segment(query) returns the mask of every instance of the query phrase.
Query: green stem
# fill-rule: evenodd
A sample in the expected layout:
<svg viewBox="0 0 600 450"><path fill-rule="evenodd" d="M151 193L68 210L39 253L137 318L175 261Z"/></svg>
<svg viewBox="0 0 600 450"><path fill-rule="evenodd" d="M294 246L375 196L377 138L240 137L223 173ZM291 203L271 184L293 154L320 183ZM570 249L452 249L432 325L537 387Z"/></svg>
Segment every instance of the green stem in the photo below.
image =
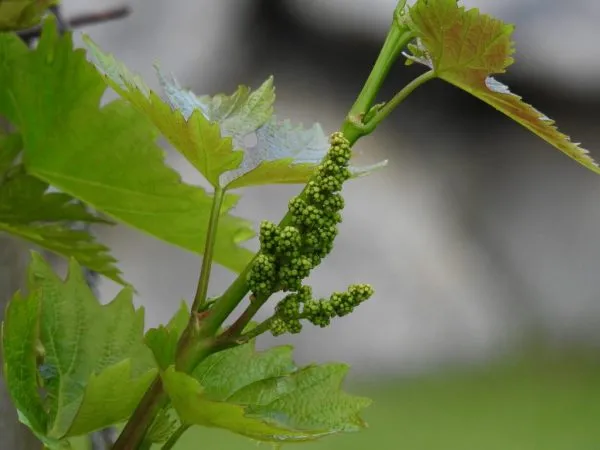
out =
<svg viewBox="0 0 600 450"><path fill-rule="evenodd" d="M201 269L196 292L193 303L192 311L200 311L206 301L211 271L212 262L219 220L221 213L221 209L224 197L224 191L219 185L215 189L209 221L203 256Z"/></svg>
<svg viewBox="0 0 600 450"><path fill-rule="evenodd" d="M271 324L276 317L275 314L269 318L265 320L258 325L247 332L240 336L240 340L245 342L258 336L270 330Z"/></svg>
<svg viewBox="0 0 600 450"><path fill-rule="evenodd" d="M174 447L176 443L181 437L189 428L189 427L190 426L185 424L180 426L161 448L161 450L170 450Z"/></svg>
<svg viewBox="0 0 600 450"><path fill-rule="evenodd" d="M218 339L230 340L239 337L243 332L246 327L262 306L263 306L267 299L251 298L250 304L248 306L235 322L225 331L220 335Z"/></svg>
<svg viewBox="0 0 600 450"><path fill-rule="evenodd" d="M155 416L163 405L168 399L162 385L161 377L158 375L140 402L115 443L111 450L127 450L138 449L143 440L145 435Z"/></svg>
<svg viewBox="0 0 600 450"><path fill-rule="evenodd" d="M362 136L368 133L363 129L362 124L363 117L373 105L376 97L381 87L391 68L396 61L403 48L414 38L413 32L405 25L401 25L396 19L395 13L394 21L387 35L381 50L368 78L363 87L363 88L349 112L341 128L342 132L352 145Z"/></svg>
<svg viewBox="0 0 600 450"><path fill-rule="evenodd" d="M414 79L402 89L388 102L378 111L373 116L364 126L364 128L367 134L371 132L401 103L418 87L437 76L434 70L429 70Z"/></svg>

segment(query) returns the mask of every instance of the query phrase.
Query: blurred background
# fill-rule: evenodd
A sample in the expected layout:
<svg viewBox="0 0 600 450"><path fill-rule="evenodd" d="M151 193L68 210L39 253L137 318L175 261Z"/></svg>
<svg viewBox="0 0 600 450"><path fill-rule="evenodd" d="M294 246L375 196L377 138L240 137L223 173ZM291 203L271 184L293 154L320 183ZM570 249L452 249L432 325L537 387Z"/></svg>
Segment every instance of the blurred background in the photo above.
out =
<svg viewBox="0 0 600 450"><path fill-rule="evenodd" d="M436 80L417 90L374 135L359 142L357 157L366 164L389 158L389 167L373 176L351 182L345 189L347 207L335 251L311 278L317 294L325 295L355 282L373 283L377 295L351 316L338 320L329 329L309 329L298 337L262 338L260 346L294 342L299 362L339 360L353 365L349 389L376 399L366 414L371 426L369 431L312 445L315 449L362 449L370 445L380 449L447 450L600 450L600 357L600 201L600 179L509 119L459 90ZM81 30L144 77L151 86L157 86L152 65L155 61L199 95L233 91L239 83L257 87L269 74L275 75L277 115L308 124L319 121L328 133L336 130L365 80L389 26L396 0L122 0L116 1L64 0L66 16L126 3L134 10L128 19ZM561 129L600 157L600 2L593 0L467 0L463 3L516 24L517 62L501 80L557 122ZM138 302L146 307L149 327L166 320L182 300L193 296L200 259L124 228L98 229L99 237L113 249L128 280L139 290ZM235 213L255 220L280 218L298 187L282 186L247 189ZM200 430L186 434L181 449L253 449L253 444L223 432ZM384 100L423 70L417 67L405 68L400 61L382 92ZM171 151L167 159L191 183L202 183L183 159ZM210 291L215 296L233 279L233 274L217 268ZM100 287L106 302L116 293L117 287L106 282Z"/></svg>

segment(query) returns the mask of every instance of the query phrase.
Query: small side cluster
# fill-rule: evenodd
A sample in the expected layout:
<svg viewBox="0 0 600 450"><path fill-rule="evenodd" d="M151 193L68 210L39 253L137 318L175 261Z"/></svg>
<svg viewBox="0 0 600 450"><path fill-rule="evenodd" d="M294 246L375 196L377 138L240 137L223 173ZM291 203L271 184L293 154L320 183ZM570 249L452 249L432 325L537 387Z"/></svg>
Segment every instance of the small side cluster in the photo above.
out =
<svg viewBox="0 0 600 450"><path fill-rule="evenodd" d="M298 292L289 294L280 301L276 307L275 314L271 322L270 332L275 336L287 333L296 334L302 330L301 320L306 320L314 325L322 327L328 326L333 318L345 316L353 311L357 306L371 297L374 292L373 288L367 284L351 285L346 292L335 292L327 299L313 299L310 287L303 285Z"/></svg>
<svg viewBox="0 0 600 450"><path fill-rule="evenodd" d="M329 152L317 169L315 175L302 194L292 199L289 203L290 220L288 225L280 226L268 221L262 221L260 228L260 252L249 272L247 280L252 293L258 297L267 297L277 291L294 292L301 288L302 282L333 248L333 243L338 231L337 225L342 221L341 211L345 205L340 192L344 182L350 178L348 167L351 156L351 148L346 138L340 133L335 133L331 136Z"/></svg>

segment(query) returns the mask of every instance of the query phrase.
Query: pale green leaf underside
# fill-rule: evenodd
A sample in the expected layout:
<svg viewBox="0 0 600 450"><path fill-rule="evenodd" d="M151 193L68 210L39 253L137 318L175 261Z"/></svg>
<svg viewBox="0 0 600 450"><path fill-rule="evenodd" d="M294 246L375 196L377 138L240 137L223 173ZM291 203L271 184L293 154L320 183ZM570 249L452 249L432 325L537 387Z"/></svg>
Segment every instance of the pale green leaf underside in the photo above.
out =
<svg viewBox="0 0 600 450"><path fill-rule="evenodd" d="M259 88L253 91L248 86L240 85L232 95L219 94L212 96L205 95L198 97L192 92L181 87L174 77L169 79L161 74L157 69L161 85L171 105L181 111L187 118L199 109L208 120L218 123L224 136L233 137L235 141L239 141L245 136L257 130L269 121L273 114L273 104L275 100L275 92L273 84L273 77L269 77Z"/></svg>
<svg viewBox="0 0 600 450"><path fill-rule="evenodd" d="M294 163L292 158L271 161L265 161L261 162L252 170L232 180L227 186L228 189L235 189L243 187L256 186L268 184L298 184L307 183L316 168L316 164L312 163Z"/></svg>
<svg viewBox="0 0 600 450"><path fill-rule="evenodd" d="M144 319L142 309L135 310L132 301L132 291L128 288L123 289L112 302L102 306L91 292L84 279L79 264L71 259L68 278L62 282L38 254L34 254L30 265L29 290L40 292L41 309L40 326L40 340L45 353L40 371L47 394L48 420L47 436L56 439L90 432L107 424L109 420L120 421L128 417L156 372L151 353L143 344L143 333ZM97 416L92 415L94 410L99 411Z"/></svg>
<svg viewBox="0 0 600 450"><path fill-rule="evenodd" d="M39 45L34 52L25 52L14 35L0 35L0 110L19 127L25 146L25 164L31 174L84 201L111 217L165 241L197 253L203 251L212 199L204 190L183 183L177 173L164 164L164 153L156 144L156 128L122 99L99 108L100 99L106 88L103 78L86 59L83 50L73 50L70 33L58 38L53 22L47 22ZM237 202L236 196L226 196L214 256L215 261L235 271L241 271L252 256L251 252L238 245L254 235L250 223L226 214ZM4 66L2 61L11 61L10 67Z"/></svg>
<svg viewBox="0 0 600 450"><path fill-rule="evenodd" d="M425 64L434 69L437 76L477 97L503 113L592 171L600 174L600 168L585 150L556 128L553 121L531 106L522 101L521 97L511 93L508 88L491 77L491 75L504 73L507 67L513 63L512 55L514 51L511 39L514 27L492 17L482 14L476 9L467 10L455 0L418 0L410 10L410 25L417 38L417 45L412 47L414 60Z"/></svg>
<svg viewBox="0 0 600 450"><path fill-rule="evenodd" d="M140 77L133 74L120 62L111 55L103 52L89 37L85 36L84 41L95 65L104 76L109 85L122 97L133 105L152 122L177 150L181 152L192 165L214 186L219 186L219 177L223 172L234 169L239 166L243 156L242 152L233 150L231 138L223 138L218 124L212 123L199 111L195 111L188 115L183 114L181 110L173 108L148 87Z"/></svg>

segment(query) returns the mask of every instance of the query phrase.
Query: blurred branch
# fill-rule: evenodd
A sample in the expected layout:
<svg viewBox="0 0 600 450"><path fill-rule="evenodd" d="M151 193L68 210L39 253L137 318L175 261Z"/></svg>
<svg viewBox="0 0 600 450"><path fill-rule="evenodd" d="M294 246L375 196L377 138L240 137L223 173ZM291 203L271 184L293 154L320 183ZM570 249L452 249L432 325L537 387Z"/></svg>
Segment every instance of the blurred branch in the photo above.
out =
<svg viewBox="0 0 600 450"><path fill-rule="evenodd" d="M59 8L54 6L51 10L57 19L58 26L61 32L74 28L103 23L124 18L130 14L130 8L126 6L122 6L101 11L78 15L68 19L64 19ZM41 33L41 25L17 33L25 42L29 42L34 39L39 38Z"/></svg>

